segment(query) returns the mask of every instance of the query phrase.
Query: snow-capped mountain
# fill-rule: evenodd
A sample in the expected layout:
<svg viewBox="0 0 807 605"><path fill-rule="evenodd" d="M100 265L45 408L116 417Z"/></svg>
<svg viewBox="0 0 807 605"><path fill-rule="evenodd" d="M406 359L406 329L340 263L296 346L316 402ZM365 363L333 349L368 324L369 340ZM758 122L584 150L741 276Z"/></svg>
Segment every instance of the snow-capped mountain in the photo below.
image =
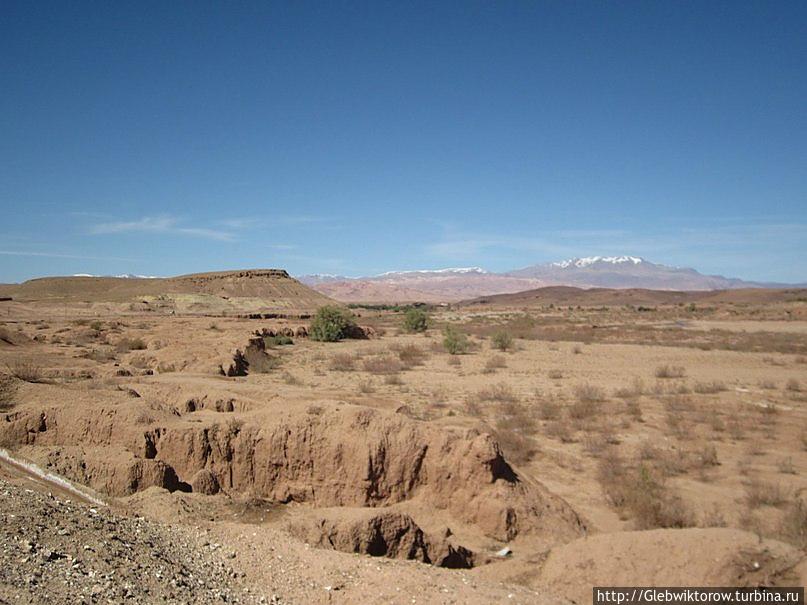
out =
<svg viewBox="0 0 807 605"><path fill-rule="evenodd" d="M564 268L575 267L580 268L594 265L599 263L617 265L625 263L631 263L635 265L645 262L641 257L625 256L613 256L609 257L593 256L594 257L575 258L551 263L552 266Z"/></svg>
<svg viewBox="0 0 807 605"><path fill-rule="evenodd" d="M487 274L489 272L479 267L467 267L465 268L449 268L430 270L418 270L388 271L368 279L388 279L414 277L419 277L433 275L445 276L477 274Z"/></svg>
<svg viewBox="0 0 807 605"><path fill-rule="evenodd" d="M663 290L714 290L747 287L781 287L787 284L766 284L714 275L704 275L694 269L669 266L652 262L637 256L624 255L620 256L591 256L533 265L520 269L496 274L479 267L392 271L372 276L354 278L332 275L310 275L298 277L300 281L333 298L347 302L402 302L406 301L447 302L495 294L512 293L547 286L563 285L585 288L641 288Z"/></svg>

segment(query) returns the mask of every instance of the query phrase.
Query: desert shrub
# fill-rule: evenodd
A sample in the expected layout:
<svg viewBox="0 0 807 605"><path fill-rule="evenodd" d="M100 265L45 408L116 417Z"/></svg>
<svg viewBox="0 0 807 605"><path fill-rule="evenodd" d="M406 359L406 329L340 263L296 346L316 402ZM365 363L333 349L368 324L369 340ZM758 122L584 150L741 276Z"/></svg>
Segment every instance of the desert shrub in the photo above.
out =
<svg viewBox="0 0 807 605"><path fill-rule="evenodd" d="M416 308L410 308L404 313L403 328L405 332L412 333L418 333L425 332L428 327L428 318L427 314L424 310Z"/></svg>
<svg viewBox="0 0 807 605"><path fill-rule="evenodd" d="M466 353L469 347L468 339L466 335L454 326L448 324L443 331L443 345L446 351L452 355L457 355Z"/></svg>
<svg viewBox="0 0 807 605"><path fill-rule="evenodd" d="M94 348L82 354L81 356L99 363L105 363L115 359L115 351L109 347L97 347L99 348Z"/></svg>
<svg viewBox="0 0 807 605"><path fill-rule="evenodd" d="M574 393L578 400L583 402L598 403L605 401L605 393L602 388L596 386L588 383L584 384L578 385L574 388Z"/></svg>
<svg viewBox="0 0 807 605"><path fill-rule="evenodd" d="M614 395L619 398L628 399L635 398L641 396L645 393L645 388L644 383L640 378L636 377L633 380L630 386L619 388L615 390Z"/></svg>
<svg viewBox="0 0 807 605"><path fill-rule="evenodd" d="M605 400L605 396L602 389L593 385L587 384L575 386L575 394L577 399L568 409L570 417L575 420L583 420L594 416L599 410L599 404Z"/></svg>
<svg viewBox="0 0 807 605"><path fill-rule="evenodd" d="M147 347L146 343L144 342L142 338L137 337L135 338L123 338L118 341L116 345L116 350L119 352L125 352L133 350L145 350Z"/></svg>
<svg viewBox="0 0 807 605"><path fill-rule="evenodd" d="M750 509L757 508L764 505L769 506L781 506L786 502L787 498L785 490L777 483L773 483L757 479L753 479L746 484L746 501Z"/></svg>
<svg viewBox="0 0 807 605"><path fill-rule="evenodd" d="M654 474L650 468L643 464L635 469L628 468L614 451L610 451L601 459L598 470L598 478L611 504L627 516L632 518L638 529L669 528L680 528L692 526L694 522L693 516L679 497L671 493L662 479Z"/></svg>
<svg viewBox="0 0 807 605"><path fill-rule="evenodd" d="M353 314L349 311L337 306L328 305L319 308L313 318L308 332L311 339L316 341L329 342L335 342L348 337L350 333L356 326Z"/></svg>
<svg viewBox="0 0 807 605"><path fill-rule="evenodd" d="M698 461L701 467L718 466L720 464L716 447L712 444L706 444L698 453Z"/></svg>
<svg viewBox="0 0 807 605"><path fill-rule="evenodd" d="M506 458L516 464L522 464L530 461L536 452L535 444L531 436L536 432L536 420L528 407L516 401L505 401L501 407L498 413L494 434L498 441Z"/></svg>
<svg viewBox="0 0 807 605"><path fill-rule="evenodd" d="M396 374L403 369L403 365L401 361L390 355L383 355L366 358L363 362L363 367L365 371L374 374Z"/></svg>
<svg viewBox="0 0 807 605"><path fill-rule="evenodd" d="M788 457L780 460L777 464L778 471L783 474L790 474L794 475L798 473L793 463L792 457Z"/></svg>
<svg viewBox="0 0 807 605"><path fill-rule="evenodd" d="M506 331L500 331L495 333L494 333L491 339L491 343L492 347L500 351L504 352L512 349L514 340L511 334Z"/></svg>
<svg viewBox="0 0 807 605"><path fill-rule="evenodd" d="M403 384L403 381L399 373L395 372L391 373L387 373L384 377L384 383L388 385L393 385L398 386Z"/></svg>
<svg viewBox="0 0 807 605"><path fill-rule="evenodd" d="M555 400L549 398L545 399L541 398L538 403L538 410L540 418L544 420L554 420L560 417L561 407Z"/></svg>
<svg viewBox="0 0 807 605"><path fill-rule="evenodd" d="M637 422L644 422L642 409L639 401L635 399L631 399L626 402L626 411L633 420Z"/></svg>
<svg viewBox="0 0 807 605"><path fill-rule="evenodd" d="M584 420L592 417L597 414L599 408L595 401L588 400L577 400L570 405L568 409L569 417L575 420Z"/></svg>
<svg viewBox="0 0 807 605"><path fill-rule="evenodd" d="M370 394L374 392L375 388L373 384L370 380L365 380L358 383L358 389L360 393L365 394Z"/></svg>
<svg viewBox="0 0 807 605"><path fill-rule="evenodd" d="M0 411L6 411L14 405L14 400L18 386L15 384L15 380L12 376L4 374L0 374Z"/></svg>
<svg viewBox="0 0 807 605"><path fill-rule="evenodd" d="M329 369L335 371L353 371L355 368L355 357L347 353L339 353L330 358Z"/></svg>
<svg viewBox="0 0 807 605"><path fill-rule="evenodd" d="M664 379L673 378L683 378L686 374L685 370L682 366L678 366L665 364L657 367L655 370L655 377Z"/></svg>
<svg viewBox="0 0 807 605"><path fill-rule="evenodd" d="M518 401L518 398L510 386L505 383L499 383L485 388L477 392L476 397L478 401L489 402L513 403Z"/></svg>
<svg viewBox="0 0 807 605"><path fill-rule="evenodd" d="M283 382L288 385L297 386L301 386L303 383L301 379L287 371L284 371L282 375Z"/></svg>
<svg viewBox="0 0 807 605"><path fill-rule="evenodd" d="M483 369L483 373L494 373L498 369L502 369L507 367L506 361L504 357L500 355L496 355L488 359L487 359Z"/></svg>
<svg viewBox="0 0 807 605"><path fill-rule="evenodd" d="M271 348L277 346L282 346L293 345L294 343L292 338L286 335L282 335L278 334L273 336L263 336L264 343L267 348Z"/></svg>
<svg viewBox="0 0 807 605"><path fill-rule="evenodd" d="M574 434L568 421L560 419L554 420L547 423L545 430L547 436L557 439L564 443L571 443L575 441Z"/></svg>
<svg viewBox="0 0 807 605"><path fill-rule="evenodd" d="M7 364L7 371L9 375L20 380L33 383L42 382L43 378L42 367L30 360L18 359Z"/></svg>
<svg viewBox="0 0 807 605"><path fill-rule="evenodd" d="M797 498L789 504L783 516L779 530L779 535L783 540L796 546L802 549L807 549L807 504L802 498Z"/></svg>
<svg viewBox="0 0 807 605"><path fill-rule="evenodd" d="M400 361L407 369L415 366L422 365L427 355L426 351L413 344L407 344L397 349L397 354Z"/></svg>
<svg viewBox="0 0 807 605"><path fill-rule="evenodd" d="M728 390L723 382L717 381L712 381L710 382L696 382L693 388L694 392L700 394L714 394Z"/></svg>

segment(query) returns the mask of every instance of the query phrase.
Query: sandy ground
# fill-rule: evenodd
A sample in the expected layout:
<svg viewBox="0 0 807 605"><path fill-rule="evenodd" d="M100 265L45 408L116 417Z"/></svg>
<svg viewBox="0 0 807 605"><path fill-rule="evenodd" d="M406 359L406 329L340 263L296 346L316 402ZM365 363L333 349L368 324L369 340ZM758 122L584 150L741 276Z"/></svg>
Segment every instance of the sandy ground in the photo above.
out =
<svg viewBox="0 0 807 605"><path fill-rule="evenodd" d="M298 321L148 315L117 317L109 306L94 320L72 317L68 308L13 306L2 317L2 329L15 337L0 342L0 367L30 362L46 385L19 382L19 409L32 405L50 388L88 405L132 389L150 404L180 406L190 398L232 397L236 402L235 415L347 405L400 413L420 424L442 430L476 429L493 433L516 472L564 499L582 519L587 536L608 536L609 549L635 543L642 531L660 531L668 550L686 552L700 537L684 527L707 529L725 561L736 561L749 543L735 532L766 539L767 583L805 582L800 572L807 532L801 496L807 486L807 362L801 351L807 322L754 318L753 309L733 310L722 317L675 317L679 310L667 308L637 318L620 311L528 311L536 321L571 327L568 339L544 340L519 332L523 310L440 311L432 316L433 327L423 336L400 333L400 314L364 311L359 321L374 325L380 337L321 344L302 337L268 351L279 360L272 370L229 379L218 374L257 329L305 326ZM309 511L305 504L274 508L262 516L236 507L224 497L164 492L154 488L119 501L121 509L193 528L236 553L248 581L284 602L361 602L371 594L377 602L546 602L550 594L585 602L579 585L603 580L601 559L586 563L591 574L578 573L574 589L558 580L544 563L548 559L579 567L579 552L538 534L518 535L508 543L512 556L467 570L442 570L429 565L323 550L297 540L288 533L288 522ZM405 508L426 531L451 523L458 541L489 557L505 544L415 499ZM636 571L619 581L688 583L686 564L676 574L663 573L663 553L636 555L660 562L654 567L628 566ZM441 324L451 320L470 334L470 351L451 356L442 348ZM571 328L582 323L612 326L607 342L581 342ZM743 350L745 341L697 346L698 341L719 333L755 333L753 350ZM703 582L746 582L750 576L727 565L704 576ZM494 350L491 333L509 330L519 336L506 351ZM618 341L622 325L627 333L641 323L643 343ZM206 409L182 420L207 423L213 413ZM43 452L19 443L18 454L36 458ZM672 343L663 334L671 325L681 329ZM701 564L693 554L692 570Z"/></svg>

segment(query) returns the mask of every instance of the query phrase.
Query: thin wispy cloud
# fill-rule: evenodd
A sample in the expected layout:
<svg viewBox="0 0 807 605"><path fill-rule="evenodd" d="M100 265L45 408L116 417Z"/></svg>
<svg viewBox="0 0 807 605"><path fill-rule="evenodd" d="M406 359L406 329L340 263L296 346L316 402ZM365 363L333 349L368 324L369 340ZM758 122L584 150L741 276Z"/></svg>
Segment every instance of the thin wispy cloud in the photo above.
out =
<svg viewBox="0 0 807 605"><path fill-rule="evenodd" d="M258 216L231 218L224 219L216 223L228 229L237 230L263 229L280 226L323 225L327 224L333 226L333 222L332 217L308 215L276 215L271 216Z"/></svg>
<svg viewBox="0 0 807 605"><path fill-rule="evenodd" d="M97 235L129 233L161 233L203 238L221 241L231 241L236 237L232 232L215 229L184 225L176 218L168 216L160 216L158 217L145 217L139 220L131 221L122 221L101 223L94 225L90 228L90 233Z"/></svg>

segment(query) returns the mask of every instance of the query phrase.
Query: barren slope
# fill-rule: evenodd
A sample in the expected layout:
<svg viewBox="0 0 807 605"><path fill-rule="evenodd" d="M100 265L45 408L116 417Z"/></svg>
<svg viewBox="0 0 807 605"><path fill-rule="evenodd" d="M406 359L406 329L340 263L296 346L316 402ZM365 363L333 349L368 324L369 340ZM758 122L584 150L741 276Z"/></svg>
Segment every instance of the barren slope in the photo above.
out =
<svg viewBox="0 0 807 605"><path fill-rule="evenodd" d="M759 288L707 291L675 291L640 289L615 289L597 288L587 289L565 286L552 286L514 293L485 296L460 302L459 306L472 306L491 305L495 306L566 305L639 305L707 303L759 304L793 302L807 300L807 289L796 288L780 289L767 289Z"/></svg>
<svg viewBox="0 0 807 605"><path fill-rule="evenodd" d="M0 296L10 296L19 301L44 302L128 303L144 311L173 309L185 312L215 312L300 311L311 310L331 302L328 298L290 277L286 271L277 269L252 269L193 274L167 278L64 277L49 277L30 280L21 284L0 286Z"/></svg>

